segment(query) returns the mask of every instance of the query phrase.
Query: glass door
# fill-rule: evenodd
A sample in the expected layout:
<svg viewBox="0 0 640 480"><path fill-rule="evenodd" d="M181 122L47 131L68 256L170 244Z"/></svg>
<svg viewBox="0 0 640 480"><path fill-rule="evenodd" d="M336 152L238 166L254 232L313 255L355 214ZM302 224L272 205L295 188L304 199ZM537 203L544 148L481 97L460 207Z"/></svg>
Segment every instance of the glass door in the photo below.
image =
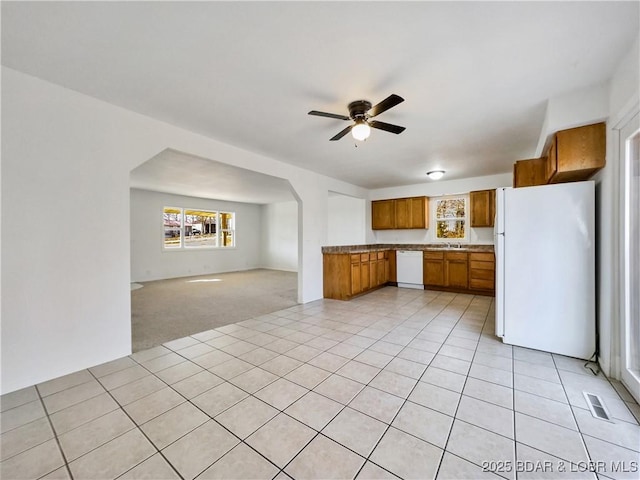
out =
<svg viewBox="0 0 640 480"><path fill-rule="evenodd" d="M622 173L623 199L622 207L623 221L623 241L622 258L623 262L622 275L623 312L622 339L622 359L621 380L636 400L640 403L640 115L636 114L620 131L620 153Z"/></svg>

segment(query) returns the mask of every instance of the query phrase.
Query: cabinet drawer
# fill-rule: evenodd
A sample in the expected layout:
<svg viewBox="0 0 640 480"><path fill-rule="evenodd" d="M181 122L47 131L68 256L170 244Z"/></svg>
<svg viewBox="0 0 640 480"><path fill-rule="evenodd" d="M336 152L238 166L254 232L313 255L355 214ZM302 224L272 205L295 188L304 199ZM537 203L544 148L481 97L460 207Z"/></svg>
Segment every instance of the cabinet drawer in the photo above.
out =
<svg viewBox="0 0 640 480"><path fill-rule="evenodd" d="M472 252L470 253L469 254L469 260L472 261L479 261L494 262L494 254L492 253L482 253Z"/></svg>
<svg viewBox="0 0 640 480"><path fill-rule="evenodd" d="M377 252L377 258L378 260L383 259L384 259L385 255L386 254L382 251L378 251L380 252Z"/></svg>
<svg viewBox="0 0 640 480"><path fill-rule="evenodd" d="M360 261L360 254L352 254L351 253L350 258L351 263L359 263Z"/></svg>
<svg viewBox="0 0 640 480"><path fill-rule="evenodd" d="M494 280L494 271L492 270L474 269L472 268L470 272L470 279L489 280Z"/></svg>
<svg viewBox="0 0 640 480"><path fill-rule="evenodd" d="M361 262L365 262L369 261L369 253L363 253L361 254L360 255L360 260Z"/></svg>
<svg viewBox="0 0 640 480"><path fill-rule="evenodd" d="M470 281L470 286L472 289L493 290L494 286L494 284L493 280L480 279L476 279L472 278Z"/></svg>
<svg viewBox="0 0 640 480"><path fill-rule="evenodd" d="M466 261L467 259L467 253L465 252L445 252L445 256L446 260L453 260Z"/></svg>
<svg viewBox="0 0 640 480"><path fill-rule="evenodd" d="M473 271L473 269L484 270L492 270L492 272L495 268L495 264L493 262L475 261L471 260L470 263L470 267Z"/></svg>
<svg viewBox="0 0 640 480"><path fill-rule="evenodd" d="M444 252L424 251L424 257L422 258L426 259L443 260L444 258Z"/></svg>

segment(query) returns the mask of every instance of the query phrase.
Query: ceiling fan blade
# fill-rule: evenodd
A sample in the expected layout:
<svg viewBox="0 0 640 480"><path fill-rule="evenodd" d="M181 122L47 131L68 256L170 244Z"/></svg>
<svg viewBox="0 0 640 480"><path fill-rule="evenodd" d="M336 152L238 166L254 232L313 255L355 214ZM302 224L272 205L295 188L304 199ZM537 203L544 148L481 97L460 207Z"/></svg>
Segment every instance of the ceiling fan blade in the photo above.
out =
<svg viewBox="0 0 640 480"><path fill-rule="evenodd" d="M343 115L329 113L312 110L312 111L308 112L309 115L319 116L338 119L343 120L351 120L351 118L347 116Z"/></svg>
<svg viewBox="0 0 640 480"><path fill-rule="evenodd" d="M388 97L376 105L371 108L368 113L368 117L374 117L403 102L404 100L403 98L395 94L393 94Z"/></svg>
<svg viewBox="0 0 640 480"><path fill-rule="evenodd" d="M396 134L402 133L406 129L403 127L379 121L372 120L367 123L369 123L370 127L390 132Z"/></svg>
<svg viewBox="0 0 640 480"><path fill-rule="evenodd" d="M350 125L331 138L330 141L335 141L340 139L350 132L354 125Z"/></svg>

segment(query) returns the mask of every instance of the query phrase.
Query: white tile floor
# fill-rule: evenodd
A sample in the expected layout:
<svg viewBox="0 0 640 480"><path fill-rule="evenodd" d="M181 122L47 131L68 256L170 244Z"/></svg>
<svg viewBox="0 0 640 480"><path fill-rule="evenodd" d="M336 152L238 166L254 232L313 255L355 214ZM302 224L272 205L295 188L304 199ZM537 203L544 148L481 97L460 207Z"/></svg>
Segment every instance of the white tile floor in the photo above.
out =
<svg viewBox="0 0 640 480"><path fill-rule="evenodd" d="M640 478L640 409L621 384L583 369L583 361L505 345L493 336L493 298L386 287L349 302L322 300L183 338L127 357L15 392L1 397L1 478L149 479L272 478L416 478L420 479L551 478ZM583 390L601 395L614 419L610 422L593 419L582 394Z"/></svg>

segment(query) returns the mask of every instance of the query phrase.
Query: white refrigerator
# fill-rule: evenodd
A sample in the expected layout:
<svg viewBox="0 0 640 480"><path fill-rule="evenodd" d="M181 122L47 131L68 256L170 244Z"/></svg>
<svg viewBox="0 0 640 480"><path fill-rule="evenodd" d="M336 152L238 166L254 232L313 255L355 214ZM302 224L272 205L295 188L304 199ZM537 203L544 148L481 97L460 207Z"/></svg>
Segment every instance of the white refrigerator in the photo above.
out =
<svg viewBox="0 0 640 480"><path fill-rule="evenodd" d="M519 188L498 188L496 198L495 247L496 257L496 334L506 343L588 360L596 351L595 296L595 182L587 181Z"/></svg>

